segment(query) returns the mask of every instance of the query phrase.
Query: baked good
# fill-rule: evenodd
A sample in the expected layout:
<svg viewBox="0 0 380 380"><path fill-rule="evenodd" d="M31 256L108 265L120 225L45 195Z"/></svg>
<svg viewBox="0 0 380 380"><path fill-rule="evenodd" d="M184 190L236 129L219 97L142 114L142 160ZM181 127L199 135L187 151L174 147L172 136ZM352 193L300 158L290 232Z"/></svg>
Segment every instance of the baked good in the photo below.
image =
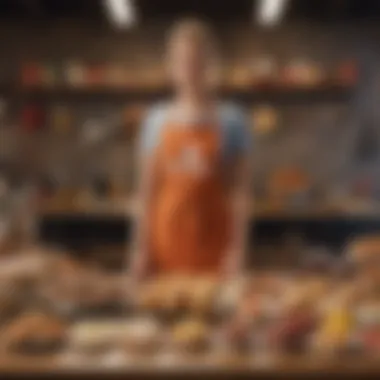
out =
<svg viewBox="0 0 380 380"><path fill-rule="evenodd" d="M0 334L1 347L6 350L12 351L34 353L42 353L54 351L62 347L65 342L67 327L66 323L55 316L42 313L43 312L29 312L8 323L3 328Z"/></svg>
<svg viewBox="0 0 380 380"><path fill-rule="evenodd" d="M175 346L187 352L201 351L207 347L208 340L209 336L209 332L207 327L202 321L195 319L187 319L177 323L173 328L172 333L172 340Z"/></svg>
<svg viewBox="0 0 380 380"><path fill-rule="evenodd" d="M85 321L74 324L69 331L69 344L73 349L84 352L94 353L108 350L112 348L125 347L134 352L139 352L155 347L158 341L159 331L159 327L153 319L141 318L140 319L126 320Z"/></svg>
<svg viewBox="0 0 380 380"><path fill-rule="evenodd" d="M184 276L170 276L161 280L163 283L161 290L162 304L163 309L168 315L173 314L189 311L191 306L192 298L192 293L197 291L194 283L191 288L189 287L190 283L188 277Z"/></svg>
<svg viewBox="0 0 380 380"><path fill-rule="evenodd" d="M71 281L63 280L55 284L51 284L51 287L45 289L44 297L62 313L68 313L69 315L98 314L107 313L107 310L122 310L123 297L121 289L118 289L119 284L113 281L103 274L95 272L83 273L83 277L75 277Z"/></svg>
<svg viewBox="0 0 380 380"><path fill-rule="evenodd" d="M358 338L361 348L365 350L366 353L373 353L377 355L379 354L380 350L380 329L377 325L376 327L370 328L360 332L358 335Z"/></svg>
<svg viewBox="0 0 380 380"><path fill-rule="evenodd" d="M359 301L354 310L355 319L357 323L361 327L375 327L380 326L380 300L371 298L371 299L363 300Z"/></svg>
<svg viewBox="0 0 380 380"><path fill-rule="evenodd" d="M246 351L250 349L251 344L251 339L252 325L251 321L243 316L239 315L232 319L223 327L220 335L221 339L218 343L218 345L233 351Z"/></svg>
<svg viewBox="0 0 380 380"><path fill-rule="evenodd" d="M151 279L140 285L135 297L135 303L138 309L147 310L145 311L154 312L159 311L163 309L165 304L165 298L168 294L169 288L166 278L157 278L155 279Z"/></svg>
<svg viewBox="0 0 380 380"><path fill-rule="evenodd" d="M228 315L234 312L239 306L245 297L245 290L248 284L245 278L242 278L231 281L225 283L220 285L215 301L215 307L218 313Z"/></svg>
<svg viewBox="0 0 380 380"><path fill-rule="evenodd" d="M278 322L274 324L273 329L270 334L270 340L274 346L286 351L301 351L307 348L308 339L311 335L316 325L316 319L312 309L308 309L304 307L300 307L297 305L299 307L295 307L286 313L284 315Z"/></svg>
<svg viewBox="0 0 380 380"><path fill-rule="evenodd" d="M313 87L321 84L324 78L323 72L320 66L314 62L310 62L299 60L294 60L284 67L281 77L284 85L290 86Z"/></svg>
<svg viewBox="0 0 380 380"><path fill-rule="evenodd" d="M123 341L123 345L130 353L141 354L149 354L158 350L163 342L163 334L162 327L154 318L148 317L141 317L132 319L126 321L124 328L121 334Z"/></svg>
<svg viewBox="0 0 380 380"><path fill-rule="evenodd" d="M186 288L182 291L187 293L186 299L188 299L190 310L197 314L205 314L212 313L214 310L215 303L218 290L218 284L215 278L210 277L206 277L188 281Z"/></svg>
<svg viewBox="0 0 380 380"><path fill-rule="evenodd" d="M304 290L305 303L306 301L310 305L317 305L318 302L326 297L328 293L331 288L331 284L329 278L319 277L315 277L311 276L300 283L300 285Z"/></svg>
<svg viewBox="0 0 380 380"><path fill-rule="evenodd" d="M311 181L309 177L305 172L300 169L296 167L284 167L279 169L274 172L269 181L269 188L268 188L270 195L276 198L281 197L286 197L303 193L307 192L311 187Z"/></svg>
<svg viewBox="0 0 380 380"><path fill-rule="evenodd" d="M12 279L13 280L19 279L32 280L36 280L41 277L49 262L49 256L44 253L46 252L43 248L37 247L31 247L29 248L24 248L15 252L10 256L3 257L0 261L0 280Z"/></svg>
<svg viewBox="0 0 380 380"><path fill-rule="evenodd" d="M319 352L330 353L334 354L346 348L350 340L350 337L353 326L353 318L350 309L343 305L339 305L328 309L323 317L319 328L313 337L312 344L314 349Z"/></svg>
<svg viewBox="0 0 380 380"><path fill-rule="evenodd" d="M356 238L348 245L347 250L347 255L349 260L354 263L358 265L369 263L376 263L380 264L380 235L373 234L371 235L364 235Z"/></svg>
<svg viewBox="0 0 380 380"><path fill-rule="evenodd" d="M113 322L102 322L85 321L76 323L71 327L68 333L68 341L71 348L75 350L86 352L94 352L109 348L114 344L115 344L121 333L120 324Z"/></svg>
<svg viewBox="0 0 380 380"><path fill-rule="evenodd" d="M274 108L269 106L262 106L253 110L252 118L253 126L253 132L260 134L267 134L273 132L277 128L279 120L278 119L278 114Z"/></svg>
<svg viewBox="0 0 380 380"><path fill-rule="evenodd" d="M250 85L250 73L248 69L240 67L237 67L231 70L229 83L232 87L239 88L244 88Z"/></svg>
<svg viewBox="0 0 380 380"><path fill-rule="evenodd" d="M202 314L213 308L213 300L217 290L217 282L213 279L209 277L194 279L184 276L166 276L151 280L141 286L137 299L137 304L140 308L154 312L159 312L168 315L182 314L188 312L193 312Z"/></svg>
<svg viewBox="0 0 380 380"><path fill-rule="evenodd" d="M272 57L260 57L259 59L255 59L251 67L251 72L250 81L253 86L263 87L270 86L275 83L278 72L277 64Z"/></svg>
<svg viewBox="0 0 380 380"><path fill-rule="evenodd" d="M126 73L127 69L124 66L116 64L112 64L114 65L108 65L107 70L107 76L106 80L108 85L113 88L120 88L125 87L126 83L125 79L126 77Z"/></svg>

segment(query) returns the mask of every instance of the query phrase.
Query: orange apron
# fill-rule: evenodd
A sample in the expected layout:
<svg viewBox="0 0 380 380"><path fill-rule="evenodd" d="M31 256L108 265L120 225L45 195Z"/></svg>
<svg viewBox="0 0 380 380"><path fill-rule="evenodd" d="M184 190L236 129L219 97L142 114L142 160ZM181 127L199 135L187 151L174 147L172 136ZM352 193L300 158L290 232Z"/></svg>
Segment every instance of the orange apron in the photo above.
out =
<svg viewBox="0 0 380 380"><path fill-rule="evenodd" d="M229 241L230 225L228 194L225 178L226 174L221 161L221 138L219 129L212 126L204 125L193 128L188 128L168 123L163 130L161 141L157 151L156 161L157 187L154 191L149 228L151 232L149 242L153 268L154 272L197 273L213 273L219 269Z"/></svg>

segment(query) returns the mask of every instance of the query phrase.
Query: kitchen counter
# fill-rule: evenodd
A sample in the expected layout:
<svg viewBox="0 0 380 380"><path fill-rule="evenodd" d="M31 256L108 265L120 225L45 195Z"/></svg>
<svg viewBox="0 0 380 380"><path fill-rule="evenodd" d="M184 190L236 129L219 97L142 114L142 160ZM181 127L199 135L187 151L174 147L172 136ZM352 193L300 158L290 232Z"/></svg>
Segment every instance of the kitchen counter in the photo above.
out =
<svg viewBox="0 0 380 380"><path fill-rule="evenodd" d="M380 204L376 202L360 201L351 199L343 200L336 204L321 203L306 207L281 207L270 202L264 201L259 201L252 203L250 210L250 214L260 219L277 219L286 218L297 219L308 218L312 219L327 218L344 218L355 217L378 218L380 214ZM61 204L54 202L47 202L41 205L38 214L44 216L63 216L84 215L96 217L130 217L137 213L138 209L138 201L134 198L123 198L115 200L95 201L86 203L76 204Z"/></svg>
<svg viewBox="0 0 380 380"><path fill-rule="evenodd" d="M83 362L68 358L62 355L56 356L34 358L36 357L8 356L0 358L0 375L3 380L6 376L23 375L35 376L52 375L62 377L69 377L75 375L88 378L115 376L123 375L127 378L139 377L150 378L165 377L169 376L182 378L199 377L211 378L216 377L232 378L256 375L270 376L299 375L326 374L339 376L346 375L380 375L380 364L378 359L360 359L356 358L342 361L301 357L286 357L265 363L258 358L250 359L242 357L218 359L218 363L191 365L174 365L157 364L148 358L131 362L126 357L124 362L121 357L88 360Z"/></svg>

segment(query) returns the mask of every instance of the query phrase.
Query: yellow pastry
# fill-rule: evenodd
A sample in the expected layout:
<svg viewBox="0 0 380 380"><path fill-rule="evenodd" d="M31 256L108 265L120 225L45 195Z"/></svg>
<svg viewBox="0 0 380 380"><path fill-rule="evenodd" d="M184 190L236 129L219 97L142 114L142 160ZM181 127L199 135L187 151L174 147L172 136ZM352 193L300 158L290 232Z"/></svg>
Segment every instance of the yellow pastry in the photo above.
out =
<svg viewBox="0 0 380 380"><path fill-rule="evenodd" d="M205 324L197 320L190 319L181 322L176 325L173 330L173 341L178 345L184 348L189 348L198 347L206 343L207 332L207 328Z"/></svg>
<svg viewBox="0 0 380 380"><path fill-rule="evenodd" d="M353 322L351 314L349 310L343 307L338 307L327 313L322 323L321 329L317 332L316 339L316 343L319 348L323 349L327 349L334 350L344 346L347 341L348 341L350 333L352 330Z"/></svg>
<svg viewBox="0 0 380 380"><path fill-rule="evenodd" d="M268 106L264 106L254 110L252 120L253 118L253 130L255 133L264 134L270 133L276 129L278 125L278 115L276 111L273 107Z"/></svg>

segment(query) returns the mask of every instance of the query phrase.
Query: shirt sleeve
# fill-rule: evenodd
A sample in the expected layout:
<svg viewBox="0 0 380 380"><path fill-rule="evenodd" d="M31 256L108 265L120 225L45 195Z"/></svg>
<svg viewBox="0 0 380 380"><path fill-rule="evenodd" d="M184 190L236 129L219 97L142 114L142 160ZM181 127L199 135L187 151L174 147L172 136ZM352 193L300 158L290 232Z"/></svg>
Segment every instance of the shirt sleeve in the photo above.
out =
<svg viewBox="0 0 380 380"><path fill-rule="evenodd" d="M164 108L161 106L155 106L148 111L142 123L139 138L138 147L140 154L145 155L149 155L153 153L159 143L160 139L160 134L163 126L164 120Z"/></svg>
<svg viewBox="0 0 380 380"><path fill-rule="evenodd" d="M225 146L226 150L226 155L230 157L234 157L242 155L246 155L250 153L253 147L253 137L249 127L249 123L248 119L244 110L239 108L230 106L226 110L224 118L225 130L225 136L226 142Z"/></svg>

